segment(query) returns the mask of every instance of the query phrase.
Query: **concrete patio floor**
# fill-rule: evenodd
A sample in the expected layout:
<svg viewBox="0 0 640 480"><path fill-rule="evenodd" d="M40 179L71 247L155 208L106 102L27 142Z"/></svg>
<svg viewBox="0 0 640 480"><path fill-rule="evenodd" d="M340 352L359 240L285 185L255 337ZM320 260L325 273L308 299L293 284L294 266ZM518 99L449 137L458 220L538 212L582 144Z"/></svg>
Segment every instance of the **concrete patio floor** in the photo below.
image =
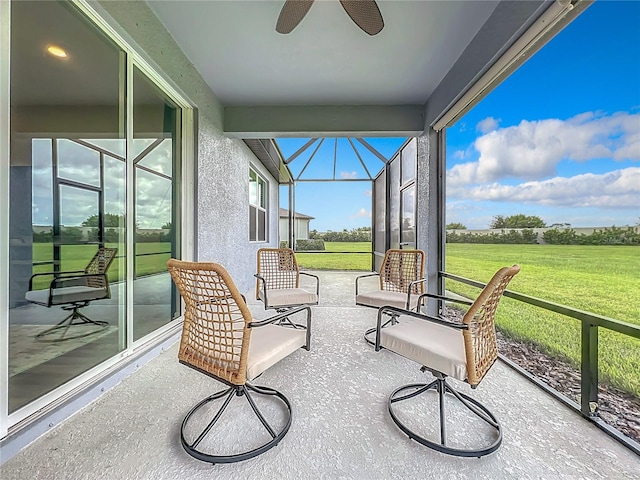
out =
<svg viewBox="0 0 640 480"><path fill-rule="evenodd" d="M313 308L312 351L300 350L265 372L254 383L275 388L286 394L294 408L292 428L279 445L250 461L214 466L192 459L180 446L179 431L182 418L197 401L222 388L221 384L177 363L177 343L117 385L91 404L29 445L0 467L1 480L24 479L205 479L217 478L294 479L485 478L550 479L561 478L626 479L639 477L640 458L499 361L475 392L462 383L454 383L459 389L484 403L503 424L504 442L497 452L481 459L461 459L437 453L407 438L390 419L387 410L387 396L399 385L430 380L431 374L421 374L417 364L386 351L376 352L362 340L362 332L375 323L376 310L354 306L354 272L316 272L321 278L321 304ZM432 423L433 412L426 407L412 412L417 423ZM256 318L265 318L268 314L249 291L247 297ZM453 440L466 438L454 428L461 423L461 413L451 406ZM242 436L253 434L244 418L237 421Z"/></svg>

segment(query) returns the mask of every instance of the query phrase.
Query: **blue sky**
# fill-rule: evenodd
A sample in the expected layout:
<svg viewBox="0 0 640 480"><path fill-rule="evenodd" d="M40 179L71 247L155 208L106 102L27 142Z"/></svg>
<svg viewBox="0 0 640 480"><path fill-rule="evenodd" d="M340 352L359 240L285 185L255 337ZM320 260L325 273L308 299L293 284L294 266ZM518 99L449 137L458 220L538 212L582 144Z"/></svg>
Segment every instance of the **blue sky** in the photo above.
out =
<svg viewBox="0 0 640 480"><path fill-rule="evenodd" d="M634 225L640 220L640 31L640 2L598 0L451 128L447 129L447 222L461 222L469 228L486 228L495 215L510 215L521 213L540 216L547 224L568 223L575 227L587 226Z"/></svg>
<svg viewBox="0 0 640 480"><path fill-rule="evenodd" d="M575 227L636 225L640 220L640 27L640 1L598 0L447 131L447 223L459 222L470 228L487 228L495 215L507 216L521 213L540 216L547 224L568 223ZM315 217L310 226L320 231L348 229L370 225L371 198L370 183L303 183L296 191L296 210ZM293 153L305 141L289 139L279 141L285 155ZM387 152L401 145L401 139L388 139ZM384 148L384 139L371 139L377 148Z"/></svg>

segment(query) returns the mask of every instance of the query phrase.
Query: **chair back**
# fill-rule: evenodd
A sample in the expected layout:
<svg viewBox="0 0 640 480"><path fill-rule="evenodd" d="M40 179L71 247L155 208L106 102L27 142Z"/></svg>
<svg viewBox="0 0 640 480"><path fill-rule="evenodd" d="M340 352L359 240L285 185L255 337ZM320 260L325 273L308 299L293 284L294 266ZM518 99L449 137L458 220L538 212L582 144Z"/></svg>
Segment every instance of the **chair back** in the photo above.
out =
<svg viewBox="0 0 640 480"><path fill-rule="evenodd" d="M386 251L380 272L380 289L390 291L408 293L410 283L423 278L424 273L425 253L421 250L416 250L390 249ZM424 282L413 286L411 294L420 294L424 293Z"/></svg>
<svg viewBox="0 0 640 480"><path fill-rule="evenodd" d="M117 252L117 248L100 247L84 269L84 273L92 276L87 278L87 286L98 288L106 288L108 283L106 278L106 273L115 257ZM104 277L99 276L101 275L105 275Z"/></svg>
<svg viewBox="0 0 640 480"><path fill-rule="evenodd" d="M257 274L264 278L265 283L267 290L276 289L290 289L299 287L299 267L293 250L289 248L260 248L257 253ZM256 283L256 291L258 294L260 287L259 279Z"/></svg>
<svg viewBox="0 0 640 480"><path fill-rule="evenodd" d="M510 267L503 267L495 274L465 314L462 321L469 326L463 333L467 365L468 383L474 387L478 384L494 363L498 356L495 328L495 313L504 291L512 279L520 270L520 265L514 265Z"/></svg>
<svg viewBox="0 0 640 480"><path fill-rule="evenodd" d="M242 385L246 382L247 364L250 336L248 325L252 320L251 314L242 296L225 268L217 263L201 262L192 262L170 259L166 265L185 303L184 321L178 357L181 362L222 380L235 385Z"/></svg>

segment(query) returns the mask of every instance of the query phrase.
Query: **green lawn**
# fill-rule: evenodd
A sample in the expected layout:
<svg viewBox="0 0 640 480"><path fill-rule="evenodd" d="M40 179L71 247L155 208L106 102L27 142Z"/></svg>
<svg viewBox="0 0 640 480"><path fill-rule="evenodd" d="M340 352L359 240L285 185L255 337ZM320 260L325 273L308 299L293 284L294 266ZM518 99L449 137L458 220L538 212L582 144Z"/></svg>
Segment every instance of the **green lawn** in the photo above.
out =
<svg viewBox="0 0 640 480"><path fill-rule="evenodd" d="M639 324L638 312L640 308L640 248L624 246L502 245L447 244L446 271L485 283L500 266L518 263L523 268L509 286L510 290L630 323ZM497 314L497 325L508 335L519 340L533 343L549 353L565 358L579 368L580 358L580 321L505 298L502 302ZM640 396L640 341L603 329L599 329L599 354L601 379ZM447 289L471 297L477 295L478 289L447 280Z"/></svg>
<svg viewBox="0 0 640 480"><path fill-rule="evenodd" d="M341 253L312 253L296 252L296 257L298 261L300 268L310 269L331 270L354 270L371 271L371 267L372 257L371 253L362 254L358 253L347 254ZM372 247L370 242L325 242L325 251L330 252L371 252Z"/></svg>

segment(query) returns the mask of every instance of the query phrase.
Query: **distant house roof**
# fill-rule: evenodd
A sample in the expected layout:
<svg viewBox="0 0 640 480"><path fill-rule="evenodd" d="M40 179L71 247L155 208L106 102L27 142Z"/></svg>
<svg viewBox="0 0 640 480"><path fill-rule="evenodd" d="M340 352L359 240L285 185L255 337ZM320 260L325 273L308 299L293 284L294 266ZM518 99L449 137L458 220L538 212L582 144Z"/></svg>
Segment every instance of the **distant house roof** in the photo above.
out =
<svg viewBox="0 0 640 480"><path fill-rule="evenodd" d="M294 212L294 218L303 219L308 219L310 220L315 218L316 217L309 216L298 212ZM282 218L288 218L289 214L289 210L281 208L279 210L279 217Z"/></svg>

